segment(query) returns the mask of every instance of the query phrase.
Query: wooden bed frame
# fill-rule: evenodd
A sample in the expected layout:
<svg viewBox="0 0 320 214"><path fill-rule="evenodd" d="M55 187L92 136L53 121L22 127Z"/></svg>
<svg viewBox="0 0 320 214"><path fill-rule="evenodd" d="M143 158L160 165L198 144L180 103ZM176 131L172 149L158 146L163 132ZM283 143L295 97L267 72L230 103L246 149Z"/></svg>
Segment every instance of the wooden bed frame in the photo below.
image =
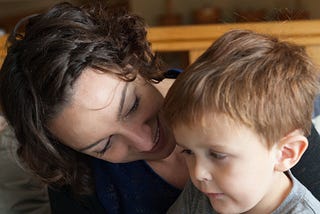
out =
<svg viewBox="0 0 320 214"><path fill-rule="evenodd" d="M173 26L167 27L150 27L148 30L148 38L152 45L154 51L162 52L183 51L188 51L189 63L193 62L210 44L225 32L232 29L247 29L262 33L270 34L276 36L281 39L293 42L306 48L307 53L311 56L316 63L320 65L320 20L306 20L304 21L295 21L273 22L240 23L224 24L198 25ZM0 66L6 53L5 48L6 35L0 37Z"/></svg>
<svg viewBox="0 0 320 214"><path fill-rule="evenodd" d="M187 51L188 53L190 63L194 61L211 43L224 33L232 29L247 29L262 33L274 35L281 39L293 42L304 47L309 55L311 56L316 63L320 65L320 20L308 20L304 21L269 22L243 23L202 25L185 26L163 27L153 27L149 29L148 36L154 51Z"/></svg>
<svg viewBox="0 0 320 214"><path fill-rule="evenodd" d="M1 67L4 58L6 54L6 48L5 44L6 44L7 35L3 35L5 36L0 36L0 65Z"/></svg>

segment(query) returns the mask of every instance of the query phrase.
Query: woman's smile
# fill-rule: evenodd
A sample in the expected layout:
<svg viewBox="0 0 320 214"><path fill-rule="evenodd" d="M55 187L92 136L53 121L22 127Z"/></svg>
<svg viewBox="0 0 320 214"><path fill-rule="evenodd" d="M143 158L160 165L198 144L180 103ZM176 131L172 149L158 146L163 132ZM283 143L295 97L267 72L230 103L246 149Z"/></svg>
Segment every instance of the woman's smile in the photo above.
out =
<svg viewBox="0 0 320 214"><path fill-rule="evenodd" d="M161 149L163 144L164 144L163 137L163 133L162 135L163 130L159 119L158 116L156 122L156 126L155 133L153 139L154 145L151 150L148 151L146 151L151 153L156 152Z"/></svg>

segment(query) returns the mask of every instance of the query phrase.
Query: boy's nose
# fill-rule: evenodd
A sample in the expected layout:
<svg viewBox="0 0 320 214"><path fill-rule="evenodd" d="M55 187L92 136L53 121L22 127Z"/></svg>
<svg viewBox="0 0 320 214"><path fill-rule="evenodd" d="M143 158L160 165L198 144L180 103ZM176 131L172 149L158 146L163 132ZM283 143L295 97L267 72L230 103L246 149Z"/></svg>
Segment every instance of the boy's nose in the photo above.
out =
<svg viewBox="0 0 320 214"><path fill-rule="evenodd" d="M194 166L194 170L195 178L200 181L210 181L212 180L212 176L210 172L205 165L205 164L199 161L196 161L195 165Z"/></svg>

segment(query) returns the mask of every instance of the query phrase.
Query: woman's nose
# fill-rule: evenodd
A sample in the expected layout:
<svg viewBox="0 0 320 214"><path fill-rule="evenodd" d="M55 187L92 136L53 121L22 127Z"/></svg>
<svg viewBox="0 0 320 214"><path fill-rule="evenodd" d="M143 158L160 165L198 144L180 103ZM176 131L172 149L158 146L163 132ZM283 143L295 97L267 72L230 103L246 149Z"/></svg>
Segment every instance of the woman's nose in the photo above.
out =
<svg viewBox="0 0 320 214"><path fill-rule="evenodd" d="M151 126L147 124L140 124L139 126L135 126L131 128L126 129L126 134L125 134L128 141L129 146L134 148L137 150L142 152L149 151L153 148L154 144L155 144L153 136L155 135L155 130L152 130Z"/></svg>

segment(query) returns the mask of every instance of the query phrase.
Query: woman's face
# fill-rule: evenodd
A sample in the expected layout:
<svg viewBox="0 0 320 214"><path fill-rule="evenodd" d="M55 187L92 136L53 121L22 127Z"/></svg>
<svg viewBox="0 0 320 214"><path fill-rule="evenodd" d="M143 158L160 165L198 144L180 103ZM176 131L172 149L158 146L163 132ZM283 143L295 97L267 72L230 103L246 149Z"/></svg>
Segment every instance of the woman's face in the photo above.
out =
<svg viewBox="0 0 320 214"><path fill-rule="evenodd" d="M61 142L77 151L105 160L116 163L127 162L138 160L156 160L165 158L173 151L175 144L173 136L170 130L159 113L163 102L163 97L157 89L151 84L146 82L142 77L138 76L134 82L126 82L111 74L102 73L89 68L84 71L76 82L73 95L69 104L49 124L49 129Z"/></svg>

